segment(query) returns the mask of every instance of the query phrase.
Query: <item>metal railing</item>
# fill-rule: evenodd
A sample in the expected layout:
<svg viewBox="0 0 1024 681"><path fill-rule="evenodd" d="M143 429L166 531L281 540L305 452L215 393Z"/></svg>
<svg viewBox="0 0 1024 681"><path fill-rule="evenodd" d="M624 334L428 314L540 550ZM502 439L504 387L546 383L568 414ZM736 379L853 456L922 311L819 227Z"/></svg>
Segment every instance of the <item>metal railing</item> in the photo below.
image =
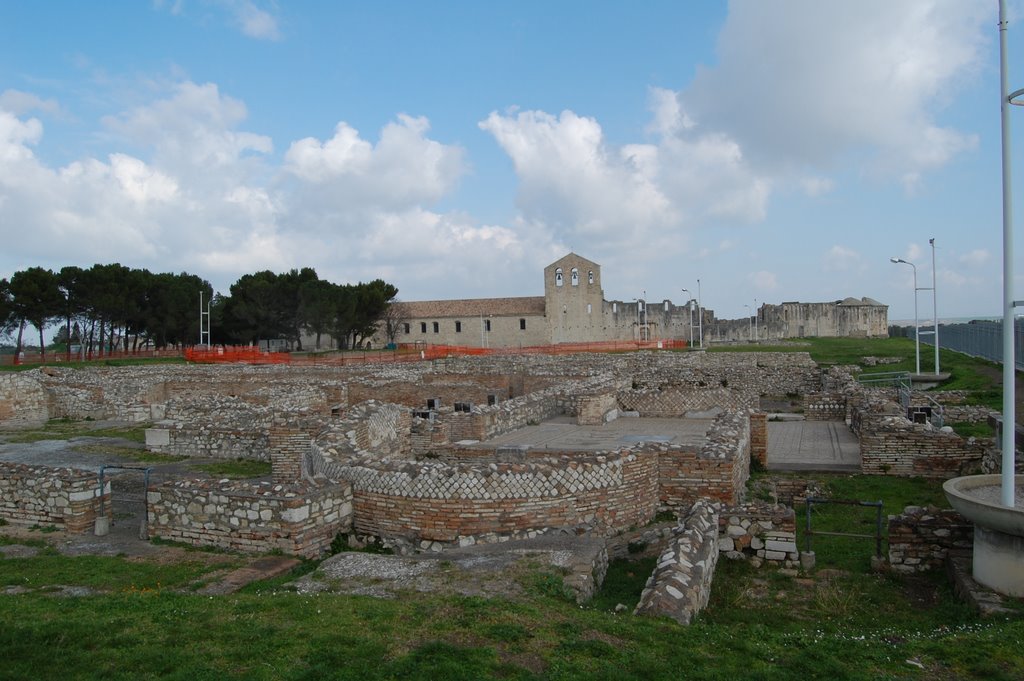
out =
<svg viewBox="0 0 1024 681"><path fill-rule="evenodd" d="M826 499L807 497L806 502L806 516L805 543L807 552L812 552L812 537L816 535L875 539L875 556L882 557L882 515L883 501L873 502L869 501L830 499ZM812 504L836 504L867 507L872 507L876 508L875 530L874 534L834 532L820 530L816 531L812 529Z"/></svg>

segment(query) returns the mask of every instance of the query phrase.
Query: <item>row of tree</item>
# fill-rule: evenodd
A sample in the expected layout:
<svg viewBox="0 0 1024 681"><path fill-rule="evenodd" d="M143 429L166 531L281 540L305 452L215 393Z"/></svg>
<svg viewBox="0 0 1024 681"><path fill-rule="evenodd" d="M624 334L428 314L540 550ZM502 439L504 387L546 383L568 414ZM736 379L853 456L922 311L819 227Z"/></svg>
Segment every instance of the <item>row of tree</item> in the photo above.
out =
<svg viewBox="0 0 1024 681"><path fill-rule="evenodd" d="M116 264L95 265L87 269L69 265L56 272L36 266L16 272L9 280L0 279L0 335L16 335L16 353L21 351L27 326L36 328L45 360L44 329L60 323L61 327L55 338L79 347L81 353L171 346L190 345L200 341L200 297L210 303L211 342L232 344L284 338L300 349L304 330L314 334L319 349L323 334L330 334L342 348L357 344L372 333L398 292L395 287L379 279L367 284L339 285L320 279L311 267L280 274L267 271L244 275L230 288L230 296L214 295L210 283L193 274L153 273Z"/></svg>
<svg viewBox="0 0 1024 681"><path fill-rule="evenodd" d="M323 335L331 335L340 348L355 347L375 332L378 323L395 300L398 289L380 279L365 283L339 285L319 278L311 267L279 274L265 271L245 275L230 287L230 296L216 296L211 308L214 342L247 342L262 339L285 339L301 350L304 331L315 336L315 349L320 349Z"/></svg>

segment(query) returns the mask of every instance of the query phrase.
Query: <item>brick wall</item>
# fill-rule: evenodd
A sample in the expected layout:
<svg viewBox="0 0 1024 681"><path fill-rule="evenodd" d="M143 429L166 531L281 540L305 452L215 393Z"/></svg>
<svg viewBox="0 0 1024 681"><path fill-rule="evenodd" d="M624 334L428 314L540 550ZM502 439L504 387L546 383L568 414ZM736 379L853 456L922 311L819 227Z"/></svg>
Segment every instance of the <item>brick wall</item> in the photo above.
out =
<svg viewBox="0 0 1024 681"><path fill-rule="evenodd" d="M53 468L0 462L0 517L12 523L34 525L54 525L65 528L68 532L86 532L92 530L102 504L107 515L111 514L110 483L106 482L101 496L96 473L69 468Z"/></svg>
<svg viewBox="0 0 1024 681"><path fill-rule="evenodd" d="M899 516L889 516L888 524L889 562L893 570L906 573L923 571L942 567L947 557L970 557L973 547L973 524L954 510L950 509L940 510L933 507L923 507L907 506Z"/></svg>
<svg viewBox="0 0 1024 681"><path fill-rule="evenodd" d="M333 460L324 453L331 450L314 443L312 457L314 471L331 478L348 480L353 484L355 528L361 534L404 537L418 541L456 542L469 536L481 541L527 536L554 528L587 528L604 534L646 522L654 515L657 499L657 459L653 454L628 452L566 456L519 464L446 464L442 462L383 462L370 456Z"/></svg>
<svg viewBox="0 0 1024 681"><path fill-rule="evenodd" d="M287 485L266 483L184 480L152 486L147 495L149 536L197 545L214 546L252 552L282 551L287 554L315 558L326 554L336 534L350 532L352 520L352 487L346 482L303 482Z"/></svg>
<svg viewBox="0 0 1024 681"><path fill-rule="evenodd" d="M600 425L609 420L613 420L617 415L618 402L614 393L606 392L601 394L587 396L578 403L577 421L578 425Z"/></svg>
<svg viewBox="0 0 1024 681"><path fill-rule="evenodd" d="M677 509L690 506L696 498L707 498L730 504L741 502L749 472L750 450L749 420L746 414L724 413L717 417L707 433L705 443L699 448L650 444L645 446L658 450L660 504L663 509Z"/></svg>
<svg viewBox="0 0 1024 681"><path fill-rule="evenodd" d="M980 467L985 445L972 439L966 440L952 432L942 432L927 424L914 424L901 416L873 416L868 418L861 418L859 436L861 452L861 465L863 473L944 478L956 477L975 467Z"/></svg>
<svg viewBox="0 0 1024 681"><path fill-rule="evenodd" d="M750 426L750 458L759 462L762 468L767 467L767 451L768 441L767 414L754 412L749 415Z"/></svg>

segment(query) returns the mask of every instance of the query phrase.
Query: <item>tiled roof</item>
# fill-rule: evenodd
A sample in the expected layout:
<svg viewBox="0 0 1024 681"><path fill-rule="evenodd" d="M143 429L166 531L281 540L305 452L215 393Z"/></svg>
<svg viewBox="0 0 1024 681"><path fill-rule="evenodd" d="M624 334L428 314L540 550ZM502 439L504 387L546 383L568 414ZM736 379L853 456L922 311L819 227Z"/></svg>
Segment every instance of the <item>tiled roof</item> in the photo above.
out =
<svg viewBox="0 0 1024 681"><path fill-rule="evenodd" d="M545 300L543 296L523 297L449 300L402 302L410 319L457 317L476 317L481 315L510 316L520 315L541 316L545 314Z"/></svg>

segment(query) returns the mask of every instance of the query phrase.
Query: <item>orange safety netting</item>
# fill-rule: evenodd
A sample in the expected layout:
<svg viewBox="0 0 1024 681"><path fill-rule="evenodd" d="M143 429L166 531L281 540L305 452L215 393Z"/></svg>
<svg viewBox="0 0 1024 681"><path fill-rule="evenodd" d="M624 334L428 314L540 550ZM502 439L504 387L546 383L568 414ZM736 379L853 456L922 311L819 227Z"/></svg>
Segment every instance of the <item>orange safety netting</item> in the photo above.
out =
<svg viewBox="0 0 1024 681"><path fill-rule="evenodd" d="M570 354L592 352L604 353L643 350L673 350L684 349L689 345L684 340L653 340L649 341L605 341L581 343L569 343L513 348L486 348L466 346L423 344L402 344L392 350L362 350L315 353L266 352L251 346L240 347L220 346L209 348L193 348L185 351L184 356L188 361L202 363L286 364L299 366L320 365L341 365L371 363L397 363L439 359L444 357L525 354Z"/></svg>

